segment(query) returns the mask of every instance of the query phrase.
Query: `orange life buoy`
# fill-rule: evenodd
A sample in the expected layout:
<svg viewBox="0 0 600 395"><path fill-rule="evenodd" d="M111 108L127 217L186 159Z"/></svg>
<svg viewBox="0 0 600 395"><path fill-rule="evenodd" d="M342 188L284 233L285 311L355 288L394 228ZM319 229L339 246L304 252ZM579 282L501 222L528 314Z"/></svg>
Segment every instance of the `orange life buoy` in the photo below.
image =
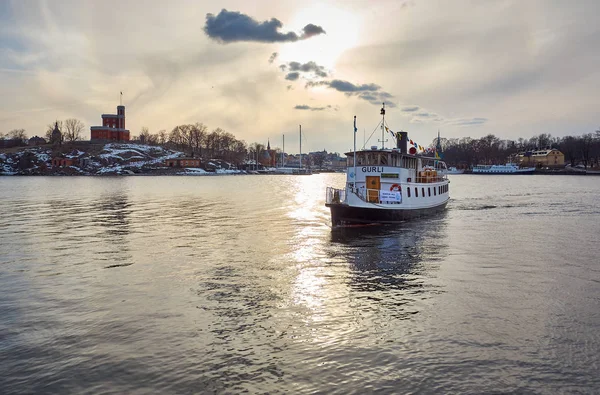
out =
<svg viewBox="0 0 600 395"><path fill-rule="evenodd" d="M390 187L390 191L399 191L397 192L401 191L401 186L398 184L394 184Z"/></svg>

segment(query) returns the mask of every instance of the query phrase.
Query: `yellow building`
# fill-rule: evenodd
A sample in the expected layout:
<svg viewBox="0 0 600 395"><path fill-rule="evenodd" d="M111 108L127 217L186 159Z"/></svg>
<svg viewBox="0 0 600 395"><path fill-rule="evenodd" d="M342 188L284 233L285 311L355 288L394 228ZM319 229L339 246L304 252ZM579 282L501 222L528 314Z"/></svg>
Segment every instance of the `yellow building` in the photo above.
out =
<svg viewBox="0 0 600 395"><path fill-rule="evenodd" d="M556 149L546 149L544 150L530 151L525 153L519 154L519 160L521 166L549 167L564 167L564 154Z"/></svg>

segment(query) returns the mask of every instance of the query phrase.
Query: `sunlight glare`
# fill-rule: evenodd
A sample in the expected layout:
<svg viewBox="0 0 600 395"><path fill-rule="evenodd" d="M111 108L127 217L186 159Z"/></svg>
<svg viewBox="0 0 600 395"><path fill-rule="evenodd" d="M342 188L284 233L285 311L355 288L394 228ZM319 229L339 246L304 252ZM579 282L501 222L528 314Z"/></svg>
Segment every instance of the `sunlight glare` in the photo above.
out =
<svg viewBox="0 0 600 395"><path fill-rule="evenodd" d="M359 17L355 14L328 4L320 3L299 10L289 25L299 32L309 22L323 27L326 33L309 39L287 44L280 50L280 59L284 62L296 61L304 63L309 61L313 61L326 68L329 73L334 67L337 60L343 52L357 45L359 36Z"/></svg>

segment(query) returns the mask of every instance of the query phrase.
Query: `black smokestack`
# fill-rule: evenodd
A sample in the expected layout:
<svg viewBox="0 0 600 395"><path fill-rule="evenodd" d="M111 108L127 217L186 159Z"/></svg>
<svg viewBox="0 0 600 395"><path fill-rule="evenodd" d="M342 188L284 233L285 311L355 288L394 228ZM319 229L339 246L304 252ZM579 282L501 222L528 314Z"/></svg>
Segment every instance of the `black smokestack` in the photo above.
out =
<svg viewBox="0 0 600 395"><path fill-rule="evenodd" d="M401 131L396 133L396 144L401 153L405 154L408 153L407 149L408 137L408 133L403 131Z"/></svg>

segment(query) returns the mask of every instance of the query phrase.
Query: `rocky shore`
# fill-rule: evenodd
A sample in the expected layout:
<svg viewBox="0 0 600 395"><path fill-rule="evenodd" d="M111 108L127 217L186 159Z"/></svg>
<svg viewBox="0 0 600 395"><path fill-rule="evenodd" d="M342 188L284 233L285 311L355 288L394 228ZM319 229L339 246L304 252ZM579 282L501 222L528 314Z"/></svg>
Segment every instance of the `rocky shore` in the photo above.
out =
<svg viewBox="0 0 600 395"><path fill-rule="evenodd" d="M112 175L203 175L240 174L245 172L235 169L231 164L221 161L207 161L211 168L173 168L164 166L166 160L185 156L182 152L161 148L163 147L128 143L124 144L117 143L101 144L78 143L59 147L41 146L6 150L0 153L0 175L37 175L41 176Z"/></svg>

